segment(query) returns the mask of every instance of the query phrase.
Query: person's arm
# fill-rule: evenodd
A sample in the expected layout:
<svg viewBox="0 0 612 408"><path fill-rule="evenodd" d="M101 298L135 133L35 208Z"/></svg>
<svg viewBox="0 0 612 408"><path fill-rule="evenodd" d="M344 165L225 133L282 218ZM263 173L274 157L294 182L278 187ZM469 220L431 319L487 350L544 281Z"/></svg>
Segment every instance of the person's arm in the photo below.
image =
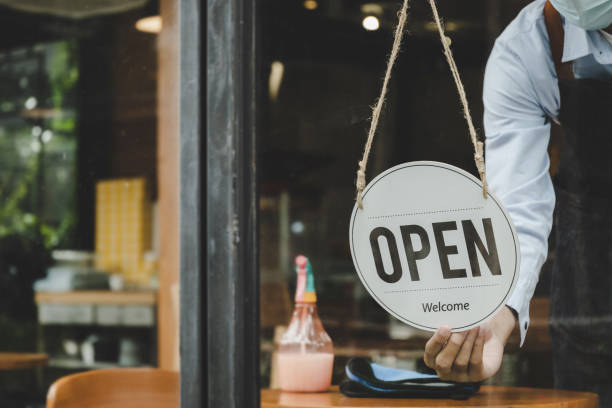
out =
<svg viewBox="0 0 612 408"><path fill-rule="evenodd" d="M552 218L555 202L554 188L549 173L549 158L547 150L550 136L550 123L536 96L536 86L520 58L502 45L495 47L488 62L485 78L483 97L485 108L484 122L486 135L486 175L490 188L502 202L512 219L518 235L521 253L519 278L513 293L507 304L518 313L522 346L529 324L529 305L539 278L539 274L548 252L548 237L552 227ZM548 69L545 64L534 64L542 70Z"/></svg>
<svg viewBox="0 0 612 408"><path fill-rule="evenodd" d="M440 328L427 343L424 358L426 364L437 371L440 378L457 381L479 381L491 377L499 370L506 342L516 322L515 311L519 320L522 346L529 322L529 304L537 283L540 269L547 256L547 240L552 224L552 215L555 199L553 187L549 174L549 160L547 152L550 127L544 111L538 102L534 85L521 58L498 41L488 61L485 77L483 97L485 108L484 120L486 136L486 175L490 190L502 201L513 221L520 241L521 259L519 277L515 289L506 306L489 321L478 329L451 335L447 327Z"/></svg>

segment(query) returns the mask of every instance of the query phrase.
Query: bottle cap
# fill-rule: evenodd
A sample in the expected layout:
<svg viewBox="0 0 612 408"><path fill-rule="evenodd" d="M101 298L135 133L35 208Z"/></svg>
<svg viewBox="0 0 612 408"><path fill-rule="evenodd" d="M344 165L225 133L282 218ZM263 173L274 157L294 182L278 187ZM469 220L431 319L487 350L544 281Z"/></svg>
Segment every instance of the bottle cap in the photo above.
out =
<svg viewBox="0 0 612 408"><path fill-rule="evenodd" d="M304 303L316 303L316 291L314 285L314 278L311 265L308 259L302 255L298 255L295 260L296 266L296 273L298 274L295 298L295 302Z"/></svg>

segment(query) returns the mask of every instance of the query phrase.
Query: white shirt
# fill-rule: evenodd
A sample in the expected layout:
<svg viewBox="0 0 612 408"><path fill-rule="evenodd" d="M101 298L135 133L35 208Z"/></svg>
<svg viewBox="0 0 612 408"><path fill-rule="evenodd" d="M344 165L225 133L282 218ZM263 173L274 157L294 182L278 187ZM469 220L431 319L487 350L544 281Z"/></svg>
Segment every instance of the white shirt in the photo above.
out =
<svg viewBox="0 0 612 408"><path fill-rule="evenodd" d="M506 207L515 225L520 240L521 258L519 278L515 289L507 304L518 312L522 345L529 323L529 304L538 281L540 270L547 256L547 240L551 229L555 195L549 172L549 158L547 152L550 129L550 117L556 118L559 111L559 90L543 14L544 0L536 0L523 9L515 19L497 39L487 64L484 83L483 99L485 108L484 123L486 138L486 176L491 189ZM587 31L570 24L565 24L565 40L562 61L573 61L573 69L576 79L586 77L612 80L612 45L597 31Z"/></svg>

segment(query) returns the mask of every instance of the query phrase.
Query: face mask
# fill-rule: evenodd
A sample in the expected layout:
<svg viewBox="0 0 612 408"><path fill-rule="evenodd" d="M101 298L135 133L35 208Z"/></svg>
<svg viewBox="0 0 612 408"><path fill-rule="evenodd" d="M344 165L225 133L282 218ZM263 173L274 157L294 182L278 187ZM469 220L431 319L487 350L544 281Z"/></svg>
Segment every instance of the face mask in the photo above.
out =
<svg viewBox="0 0 612 408"><path fill-rule="evenodd" d="M593 30L605 28L612 24L612 0L550 0L557 11L564 16L567 21L586 30Z"/></svg>

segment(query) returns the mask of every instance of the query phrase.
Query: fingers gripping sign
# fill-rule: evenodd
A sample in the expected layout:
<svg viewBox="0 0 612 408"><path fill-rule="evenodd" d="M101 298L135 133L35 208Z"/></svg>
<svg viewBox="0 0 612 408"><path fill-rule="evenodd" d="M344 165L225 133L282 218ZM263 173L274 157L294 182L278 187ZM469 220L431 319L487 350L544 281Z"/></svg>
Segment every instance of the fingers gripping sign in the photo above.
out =
<svg viewBox="0 0 612 408"><path fill-rule="evenodd" d="M444 347L447 341L451 334L450 330L447 326L443 326L438 329L426 344L424 356L424 360L427 366L435 370L435 360L437 356Z"/></svg>
<svg viewBox="0 0 612 408"><path fill-rule="evenodd" d="M468 372L469 364L470 362L474 344L479 332L479 327L474 329L470 330L467 334L459 352L456 357L454 362L453 367L459 374L464 374Z"/></svg>
<svg viewBox="0 0 612 408"><path fill-rule="evenodd" d="M439 377L444 380L463 382L472 382L481 381L494 375L500 368L505 344L515 324L515 318L508 308L503 308L490 322L467 331L452 333L448 327L443 326L438 329L426 344L424 356L424 360L427 366L435 370Z"/></svg>
<svg viewBox="0 0 612 408"><path fill-rule="evenodd" d="M460 333L453 333L449 338L444 348L440 352L435 359L435 368L441 377L449 377L453 374L452 370L455 365L455 360L460 349L464 342L466 335L465 331Z"/></svg>
<svg viewBox="0 0 612 408"><path fill-rule="evenodd" d="M472 369L472 373L475 381L480 381L488 378L484 375L482 375L483 369L483 353L485 334L485 329L481 329L476 339L475 340L473 350L470 356L470 366ZM476 373L480 374L477 376L473 375ZM500 364L501 362L501 355L500 357ZM502 352L503 354L503 347Z"/></svg>
<svg viewBox="0 0 612 408"><path fill-rule="evenodd" d="M478 381L478 372L481 365L482 357L482 346L476 347L478 337L482 340L482 335L479 336L480 328L476 328L466 331L451 334L447 327L441 327L426 344L424 358L426 365L435 370L439 377L444 380L469 382L467 381ZM480 352L480 356L476 355ZM473 362L477 364L470 364Z"/></svg>

